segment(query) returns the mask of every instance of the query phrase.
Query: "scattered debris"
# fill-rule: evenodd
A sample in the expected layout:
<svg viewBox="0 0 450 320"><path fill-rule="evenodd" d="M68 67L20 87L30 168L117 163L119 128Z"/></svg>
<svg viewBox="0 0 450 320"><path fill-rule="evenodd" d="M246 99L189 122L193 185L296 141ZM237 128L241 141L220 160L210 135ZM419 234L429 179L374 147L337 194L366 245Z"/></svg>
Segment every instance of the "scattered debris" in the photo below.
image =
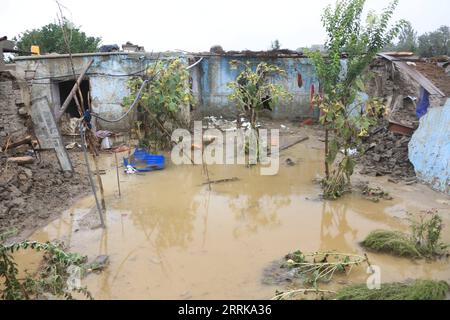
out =
<svg viewBox="0 0 450 320"><path fill-rule="evenodd" d="M285 161L285 163L289 166L295 166L296 164L291 158L287 158Z"/></svg>
<svg viewBox="0 0 450 320"><path fill-rule="evenodd" d="M357 186L361 191L362 194L366 199L376 203L380 201L381 199L386 200L392 200L393 198L379 186L374 187L368 186L370 185L366 182L362 182L361 184Z"/></svg>
<svg viewBox="0 0 450 320"><path fill-rule="evenodd" d="M385 124L372 131L373 132L364 143L364 148L365 152L359 159L363 168L359 173L372 176L382 176L389 175L397 181L414 178L416 177L413 165L410 163L408 155L408 145L411 137L405 136L390 132Z"/></svg>
<svg viewBox="0 0 450 320"><path fill-rule="evenodd" d="M73 142L71 143L66 145L65 147L67 150L71 150L75 148L77 148L81 149L82 146L78 143L77 142Z"/></svg>

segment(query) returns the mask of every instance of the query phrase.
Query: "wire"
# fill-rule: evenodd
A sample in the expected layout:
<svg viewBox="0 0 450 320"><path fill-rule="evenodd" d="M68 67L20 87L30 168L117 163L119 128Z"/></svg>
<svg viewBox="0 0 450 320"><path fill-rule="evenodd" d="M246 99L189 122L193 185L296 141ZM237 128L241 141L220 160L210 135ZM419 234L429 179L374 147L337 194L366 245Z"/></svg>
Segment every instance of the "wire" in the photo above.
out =
<svg viewBox="0 0 450 320"><path fill-rule="evenodd" d="M96 114L92 113L91 115L101 120L109 123L113 123L121 121L124 118L128 115L135 106L137 106L139 101L140 101L142 94L142 92L145 86L150 80L151 79L148 79L143 82L135 99L132 104L129 108L123 115L116 119L111 120L103 118L100 116Z"/></svg>
<svg viewBox="0 0 450 320"><path fill-rule="evenodd" d="M97 76L102 76L121 77L129 77L138 75L146 71L148 69L146 68L127 74L115 74L98 72L86 73L86 75ZM68 75L52 76L35 78L32 80L44 80L55 79L73 77L73 73ZM186 71L192 68L201 62L204 58L205 57L202 57L192 65L186 67ZM74 75L79 76L79 73ZM43 83L38 83L41 84L45 84Z"/></svg>
<svg viewBox="0 0 450 320"><path fill-rule="evenodd" d="M96 191L95 185L93 181L92 176L90 165L88 159L86 147L86 141L84 133L85 128L83 124L85 123L81 120L79 129L82 142L82 147L86 164L89 179L94 196L96 204L100 219L101 225L104 229L105 225L102 210L100 206L100 205Z"/></svg>

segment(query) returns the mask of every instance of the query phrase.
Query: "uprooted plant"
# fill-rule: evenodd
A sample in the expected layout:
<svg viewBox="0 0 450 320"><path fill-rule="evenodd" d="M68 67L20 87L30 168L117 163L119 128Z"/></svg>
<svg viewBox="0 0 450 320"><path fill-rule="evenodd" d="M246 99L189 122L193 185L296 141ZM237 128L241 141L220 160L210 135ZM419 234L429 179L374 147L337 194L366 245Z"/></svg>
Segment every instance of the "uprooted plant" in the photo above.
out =
<svg viewBox="0 0 450 320"><path fill-rule="evenodd" d="M417 258L428 258L441 256L447 254L447 250L449 246L441 241L441 235L443 228L442 218L438 215L437 210L429 210L420 213L416 216L410 215L409 219L411 232L408 234L396 231L378 230L371 232L362 243L363 246L374 251L385 252L391 253L395 255Z"/></svg>
<svg viewBox="0 0 450 320"><path fill-rule="evenodd" d="M188 81L189 74L181 60L177 58L169 60L159 60L149 66L145 72L145 77L136 77L131 79L128 83L128 87L130 91L130 95L124 98L123 105L129 107L136 98L145 79L149 79L144 88L139 102L140 120L139 129L142 124L142 127L144 132L140 140L141 147L151 147L153 150L170 148L172 131L178 128L183 128L188 126L182 114L182 107L192 104L194 100L190 90Z"/></svg>
<svg viewBox="0 0 450 320"><path fill-rule="evenodd" d="M327 40L325 45L327 52L325 56L319 52L312 52L308 53L316 69L321 86L320 92L315 96L313 102L321 109L322 115L319 122L325 127L325 177L323 181L324 193L325 198L332 199L339 198L348 188L350 184L350 177L353 173L355 162L351 155L351 150L361 150L362 138L367 135L370 127L375 124L378 118L383 113L383 106L380 100L375 98L362 99L360 92L365 92L363 74L377 53L398 34L405 22L401 21L396 23L391 29L387 27L399 0L393 1L379 16L370 11L364 24L361 17L366 0L339 0L333 9L330 5L326 8L322 17L322 21L327 33ZM338 158L340 150L344 154ZM345 54L345 61L341 58Z"/></svg>
<svg viewBox="0 0 450 320"><path fill-rule="evenodd" d="M77 292L82 294L92 300L92 296L86 287L82 287L70 284L68 280L72 275L72 271L81 273L85 265L86 257L76 253L65 252L62 243L42 243L34 241L23 241L10 244L5 244L6 234L0 236L0 298L6 300L20 300L39 299L48 294L58 298L69 299L74 299L73 293ZM19 277L19 267L15 261L13 254L22 250L31 250L43 253L43 261L38 271L33 274L26 273L23 277Z"/></svg>
<svg viewBox="0 0 450 320"><path fill-rule="evenodd" d="M349 274L354 266L357 266L365 262L369 265L367 256L362 256L358 255L333 252L321 253L302 253L301 251L297 251L286 255L285 260L281 267L295 270L297 276L302 279L305 284L311 285L317 289L319 282L330 282L336 273Z"/></svg>

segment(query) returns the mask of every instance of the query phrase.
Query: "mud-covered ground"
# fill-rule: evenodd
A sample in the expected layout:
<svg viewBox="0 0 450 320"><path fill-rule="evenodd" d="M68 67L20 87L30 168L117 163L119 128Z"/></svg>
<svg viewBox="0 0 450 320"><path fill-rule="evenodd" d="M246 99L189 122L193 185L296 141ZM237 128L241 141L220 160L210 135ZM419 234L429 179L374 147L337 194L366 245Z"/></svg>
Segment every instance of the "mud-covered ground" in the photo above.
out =
<svg viewBox="0 0 450 320"><path fill-rule="evenodd" d="M61 171L55 154L51 151L40 152L41 160L32 164L22 165L6 162L7 157L2 154L0 158L0 233L14 230L16 235L22 238L26 237L39 227L46 225L52 220L59 217L61 213L81 197L86 195L90 190L85 167L81 152L71 152L70 155L75 171L72 176L65 174Z"/></svg>

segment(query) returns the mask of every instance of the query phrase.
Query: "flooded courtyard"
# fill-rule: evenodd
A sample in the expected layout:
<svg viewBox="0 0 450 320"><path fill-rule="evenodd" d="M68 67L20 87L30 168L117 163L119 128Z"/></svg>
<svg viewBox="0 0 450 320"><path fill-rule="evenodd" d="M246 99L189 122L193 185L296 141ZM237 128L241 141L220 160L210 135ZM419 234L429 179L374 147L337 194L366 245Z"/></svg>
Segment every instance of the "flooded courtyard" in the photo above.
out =
<svg viewBox="0 0 450 320"><path fill-rule="evenodd" d="M293 251L314 252L336 251L345 253L364 254L364 249L358 244L372 231L378 229L408 231L407 212L415 213L432 208L438 209L444 221L443 242L450 242L450 198L423 185L409 185L387 183L386 178L363 178L373 183L378 183L392 195L393 200L374 203L354 192L336 201L325 201L320 198L321 188L314 180L323 173L324 152L316 138L312 138L281 153L279 174L272 176L261 176L258 167L249 168L243 165L209 165L210 180L240 178L236 181L212 185L211 192L205 184L206 176L201 165L174 166L168 156L166 170L141 174L127 175L120 170L121 197L118 193L114 155L101 155L100 164L107 174L102 177L105 190L107 228L94 228L98 224L94 198L90 196L81 199L60 217L32 235L31 239L40 241L63 240L69 249L89 256L108 255L111 263L102 273L88 275L83 281L96 299L270 299L276 291L286 289L286 284L269 283L265 277L265 271L272 262ZM368 252L370 263L380 267L382 283L422 278L450 281L450 265L446 259L432 261L407 259ZM349 275L340 277L324 287L336 289L349 284L365 283L368 276L365 265L353 269ZM17 259L30 264L35 263L33 256L21 253ZM295 162L293 166L285 164L288 158Z"/></svg>

